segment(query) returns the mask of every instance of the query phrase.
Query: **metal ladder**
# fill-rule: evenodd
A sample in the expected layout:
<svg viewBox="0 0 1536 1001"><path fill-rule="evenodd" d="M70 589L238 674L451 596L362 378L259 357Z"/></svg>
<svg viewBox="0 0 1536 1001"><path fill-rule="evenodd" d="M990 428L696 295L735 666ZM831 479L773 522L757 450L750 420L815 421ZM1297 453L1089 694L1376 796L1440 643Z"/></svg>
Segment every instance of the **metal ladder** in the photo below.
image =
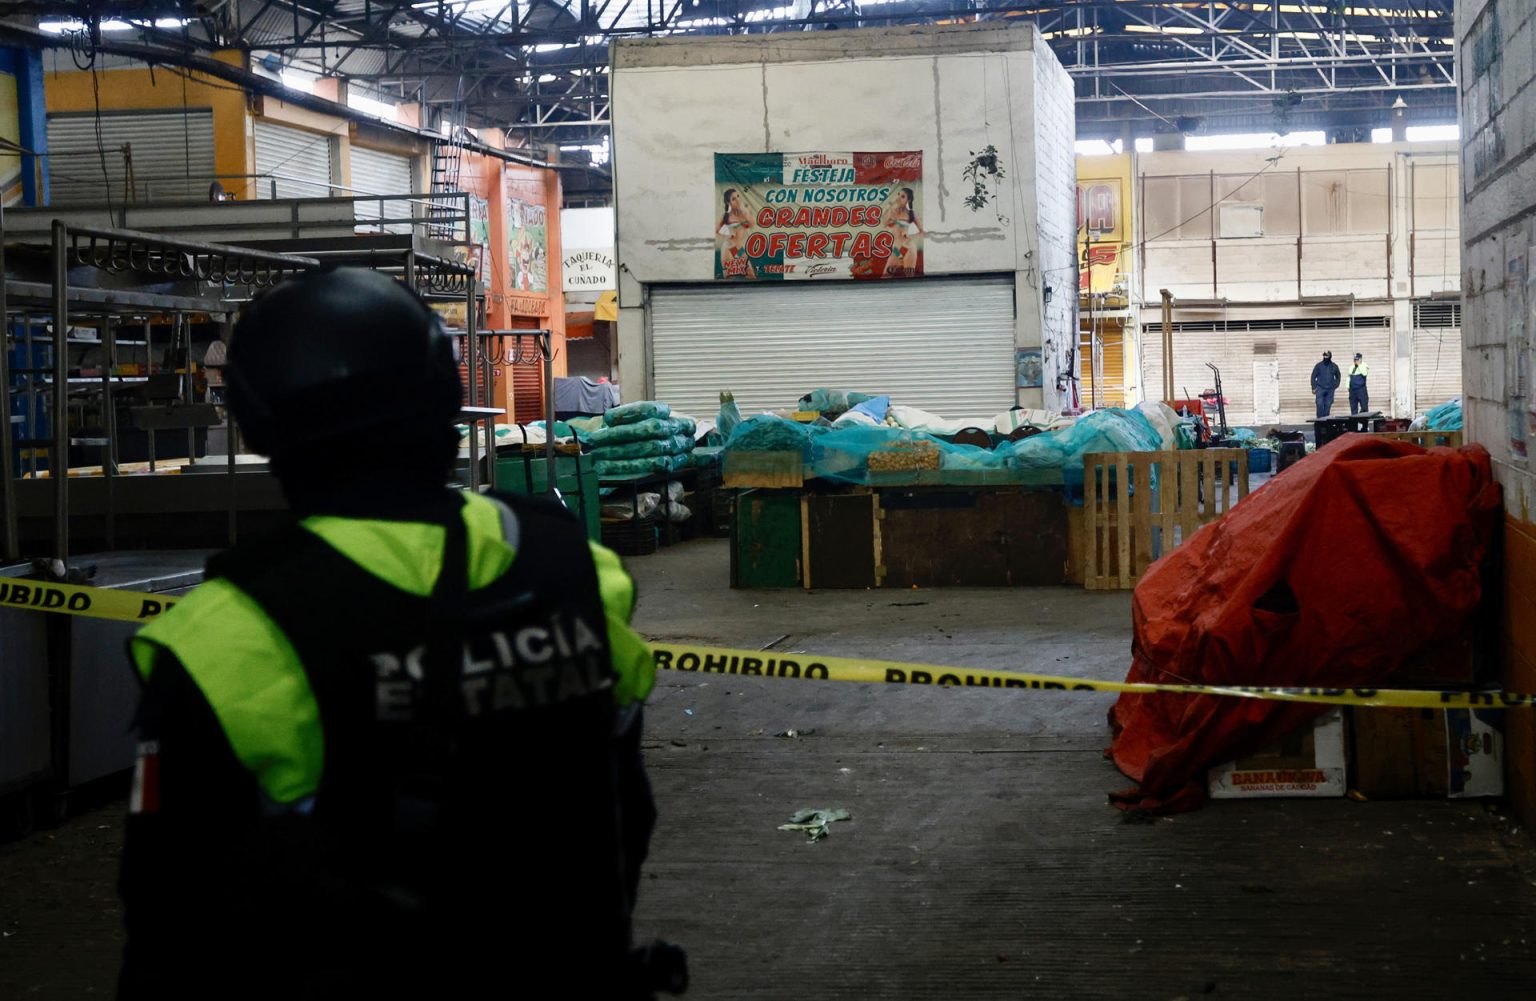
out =
<svg viewBox="0 0 1536 1001"><path fill-rule="evenodd" d="M459 192L466 134L462 126L457 126L450 137L435 141L433 147L430 191L433 196ZM462 238L468 239L468 220L459 220L458 203L432 198L429 204L428 232L433 239L448 241L461 238L457 231L461 224L467 229Z"/></svg>

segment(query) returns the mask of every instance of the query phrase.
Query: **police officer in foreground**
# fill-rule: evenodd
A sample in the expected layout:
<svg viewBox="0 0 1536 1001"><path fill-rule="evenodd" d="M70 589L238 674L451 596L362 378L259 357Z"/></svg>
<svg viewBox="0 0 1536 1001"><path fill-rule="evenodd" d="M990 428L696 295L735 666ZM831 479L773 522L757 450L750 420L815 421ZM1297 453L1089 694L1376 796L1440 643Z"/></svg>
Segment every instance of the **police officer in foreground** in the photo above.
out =
<svg viewBox="0 0 1536 1001"><path fill-rule="evenodd" d="M582 525L555 503L452 491L443 486L457 453L461 382L450 339L428 307L398 282L374 272L342 269L300 277L256 299L237 324L226 371L230 407L252 449L268 455L296 519L278 536L216 556L201 587L132 640L131 656L144 682L140 745L121 882L129 936L119 990L123 998L642 998L687 986L681 952L661 943L632 952L629 921L655 815L639 752L640 704L655 683L647 645L628 626L634 586L610 551L588 543Z"/></svg>

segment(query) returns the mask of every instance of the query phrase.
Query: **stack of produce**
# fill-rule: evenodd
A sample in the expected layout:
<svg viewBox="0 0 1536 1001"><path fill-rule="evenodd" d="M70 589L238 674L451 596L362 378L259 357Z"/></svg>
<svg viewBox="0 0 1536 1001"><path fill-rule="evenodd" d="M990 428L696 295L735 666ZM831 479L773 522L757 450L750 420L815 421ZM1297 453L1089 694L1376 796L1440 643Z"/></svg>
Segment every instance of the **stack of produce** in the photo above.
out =
<svg viewBox="0 0 1536 1001"><path fill-rule="evenodd" d="M594 471L600 477L672 472L687 466L694 446L695 421L683 416L672 417L668 404L647 401L622 405L609 410L603 417L604 426L588 434L586 440L594 459Z"/></svg>

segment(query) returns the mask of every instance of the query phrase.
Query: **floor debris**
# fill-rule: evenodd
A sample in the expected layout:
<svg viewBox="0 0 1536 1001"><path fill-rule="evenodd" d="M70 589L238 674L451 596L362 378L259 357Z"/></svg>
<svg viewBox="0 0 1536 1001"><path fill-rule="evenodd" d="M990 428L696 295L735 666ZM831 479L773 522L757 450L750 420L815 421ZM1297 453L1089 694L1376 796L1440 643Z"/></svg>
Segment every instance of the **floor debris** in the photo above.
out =
<svg viewBox="0 0 1536 1001"><path fill-rule="evenodd" d="M821 808L823 809L804 809L797 811L792 815L790 823L781 825L777 829L784 831L800 831L805 833L811 843L828 837L829 826L832 822L851 820L851 815L847 809Z"/></svg>

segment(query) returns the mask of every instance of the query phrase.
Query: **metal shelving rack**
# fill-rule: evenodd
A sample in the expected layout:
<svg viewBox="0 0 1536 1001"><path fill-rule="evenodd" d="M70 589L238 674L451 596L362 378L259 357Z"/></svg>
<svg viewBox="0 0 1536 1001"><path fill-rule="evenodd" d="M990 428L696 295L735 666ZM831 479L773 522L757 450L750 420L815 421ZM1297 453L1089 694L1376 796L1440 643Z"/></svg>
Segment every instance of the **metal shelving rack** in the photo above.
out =
<svg viewBox="0 0 1536 1001"><path fill-rule="evenodd" d="M465 329L448 332L465 340L461 358L467 370L465 407L461 408L460 420L469 425L469 488L477 491L483 482L478 425L486 427L488 455L483 480L488 489L495 489L494 424L506 411L483 405L494 397L494 373L491 360L483 354L480 327L484 297L474 265L430 253L420 247L413 236L396 234L391 236L302 238L297 240L263 241L262 246L269 251L296 254L319 261L324 265L368 268L398 277L428 303L465 304Z"/></svg>
<svg viewBox="0 0 1536 1001"><path fill-rule="evenodd" d="M27 375L24 392L34 415L44 402L51 422L48 439L27 442L35 450L46 450L53 497L54 540L51 552L60 573L66 568L69 555L70 447L102 447L108 541L114 537L114 486L117 470L116 392L132 378L147 382L153 371L154 318L169 322L171 349L185 351L176 403L194 406L190 315L226 320L255 291L320 265L312 258L160 237L136 231L72 226L55 220L46 254L48 276L13 274L7 267L4 220L0 217L0 321L9 339L13 317L19 320L23 344L45 343L51 348L51 372L10 372L6 352L0 352L0 414L11 415L13 375ZM20 559L14 424L10 417L0 425L0 557ZM71 402L99 388L105 434L90 439L71 432ZM130 322L142 324L146 366L143 377L116 376L118 346L139 347L137 340L117 341L117 331ZM105 353L98 376L69 376L71 348L99 346ZM71 336L72 321L87 320L100 326L100 341ZM228 442L231 534L234 530L235 440ZM189 459L197 425L180 423L189 435ZM150 425L150 456L156 454Z"/></svg>

